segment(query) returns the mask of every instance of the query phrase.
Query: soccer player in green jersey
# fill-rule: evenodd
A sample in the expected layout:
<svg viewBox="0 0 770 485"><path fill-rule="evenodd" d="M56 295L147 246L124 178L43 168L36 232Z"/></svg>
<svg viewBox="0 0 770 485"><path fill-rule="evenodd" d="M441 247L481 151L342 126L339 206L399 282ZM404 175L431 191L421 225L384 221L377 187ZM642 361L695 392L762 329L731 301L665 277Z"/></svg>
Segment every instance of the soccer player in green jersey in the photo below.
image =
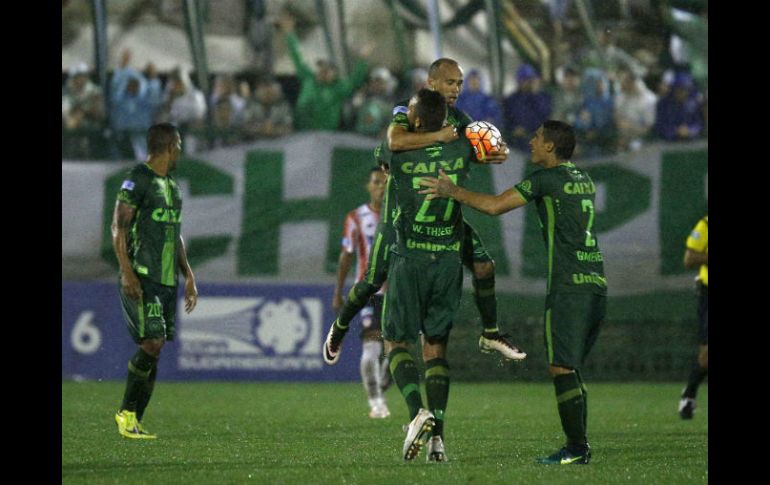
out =
<svg viewBox="0 0 770 485"><path fill-rule="evenodd" d="M430 67L428 81L429 88L441 94L446 100L448 112L445 126L433 131L414 130L409 121L407 114L409 100L398 102L393 111L394 115L388 131L387 146L379 147L375 152L378 163L386 165L391 152L424 148L438 142L445 143L457 140L458 136L472 120L454 105L463 85L463 71L454 59L442 58L435 61ZM463 243L463 263L472 273L474 300L480 313L483 332L479 339L479 347L482 352L489 353L496 351L508 360L523 360L527 355L510 342L507 335L500 332L497 323L497 304L495 292L495 273L494 262L483 244L479 235L465 220L465 239ZM375 244L369 263L366 278L351 289L337 319L332 323L324 345L323 352L325 363L332 365L338 361L343 338L353 317L379 289L387 278L387 262L388 248L393 240L393 230L388 227L386 213L375 236ZM507 147L503 147L501 151L488 153L485 162L490 163L502 163L507 157Z"/></svg>
<svg viewBox="0 0 770 485"><path fill-rule="evenodd" d="M498 195L471 192L457 185L446 173L440 172L438 177L424 177L420 184L426 188L419 192L432 197L449 198L488 214L498 215L520 207L531 201L536 204L548 256L547 294L545 308L545 343L550 375L553 379L562 427L567 439L566 445L550 456L537 460L544 464L587 464L591 456L586 434L587 416L587 393L579 370L596 340L606 312L607 283L603 272L603 258L593 231L595 186L588 174L569 161L575 148L574 130L569 124L549 119L539 128L530 142L533 163L542 167L515 186Z"/></svg>
<svg viewBox="0 0 770 485"><path fill-rule="evenodd" d="M409 124L405 114L406 102L398 103L394 111L394 116L387 133L389 148L394 151L423 148L437 141L444 142L454 140L473 121L468 115L454 106L464 83L464 73L458 62L450 58L439 58L430 65L428 76L428 87L445 97L448 109L446 127L436 132L417 132L409 129ZM467 221L463 221L465 225L465 240L463 246L463 264L471 271L474 301L479 311L483 328L479 341L479 347L482 352L489 353L498 350L506 359L523 360L527 355L510 342L507 335L500 332L497 321L497 303L495 291L495 270L494 261L484 246L479 234ZM508 150L504 143L501 150L488 154L484 160L488 163L501 163L507 158ZM449 137L449 126L456 128Z"/></svg>
<svg viewBox="0 0 770 485"><path fill-rule="evenodd" d="M120 435L128 438L145 439L157 437L145 430L140 423L153 391L160 352L165 342L174 339L178 272L185 275L185 309L188 314L196 307L198 294L194 275L188 261L180 229L182 204L180 188L170 174L176 167L181 151L181 139L178 129L170 122L153 125L147 132L148 160L130 170L117 195L112 224L112 243L119 264L120 278L119 291L125 323L138 348L128 363L128 376L122 404L115 417Z"/></svg>
<svg viewBox="0 0 770 485"><path fill-rule="evenodd" d="M419 193L419 181L424 174L437 174L442 166L450 178L462 185L467 178L471 162L477 161L470 143L464 135L450 143L437 143L421 149L393 153L390 159L390 186L396 198L394 225L396 236L389 256L388 283L383 312L383 336L393 378L405 399L411 419L402 451L405 460L413 460L427 441L428 445L427 460L446 461L443 437L445 413L449 394L450 374L446 353L447 343L462 293L462 249L465 227L460 206L451 199L429 200ZM436 91L421 89L409 104L407 116L417 131L439 129L445 121L447 109L444 98ZM422 355L426 366L425 377L427 408L423 406L418 369L409 348L422 334ZM386 212L394 206L389 194L385 204Z"/></svg>

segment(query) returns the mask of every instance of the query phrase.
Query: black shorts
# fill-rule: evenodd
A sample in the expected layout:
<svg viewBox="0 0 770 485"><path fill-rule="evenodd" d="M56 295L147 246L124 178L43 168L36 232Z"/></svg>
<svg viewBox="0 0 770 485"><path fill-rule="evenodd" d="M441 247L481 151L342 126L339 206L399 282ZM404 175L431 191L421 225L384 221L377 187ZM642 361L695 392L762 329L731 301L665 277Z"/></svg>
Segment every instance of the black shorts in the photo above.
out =
<svg viewBox="0 0 770 485"><path fill-rule="evenodd" d="M164 339L170 341L175 337L175 320L177 300L177 288L161 284L139 276L140 283L143 293L138 302L125 296L119 281L119 291L124 321L133 340L138 344L147 339Z"/></svg>
<svg viewBox="0 0 770 485"><path fill-rule="evenodd" d="M697 312L699 323L699 345L708 345L708 286L704 285L700 282L697 282L697 289L698 305Z"/></svg>

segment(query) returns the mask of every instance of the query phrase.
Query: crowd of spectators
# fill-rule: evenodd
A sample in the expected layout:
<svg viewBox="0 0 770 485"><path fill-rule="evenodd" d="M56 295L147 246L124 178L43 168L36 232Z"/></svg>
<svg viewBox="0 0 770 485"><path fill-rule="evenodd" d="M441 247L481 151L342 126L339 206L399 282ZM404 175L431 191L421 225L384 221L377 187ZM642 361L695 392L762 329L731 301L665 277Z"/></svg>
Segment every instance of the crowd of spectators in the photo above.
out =
<svg viewBox="0 0 770 485"><path fill-rule="evenodd" d="M210 93L204 93L191 81L191 73L180 67L161 74L151 62L140 71L131 65L131 52L124 51L109 79L109 100L105 96L89 68L83 61L72 66L62 80L62 157L73 159L145 159L144 133L155 122L174 122L184 132L186 153L241 143L284 136L293 132L311 130L350 131L375 138L383 138L391 118L393 105L425 85L428 71L421 66L404 73L393 73L385 66L369 66L370 44L356 52L348 76L341 76L339 67L322 59L311 68L303 57L292 19L288 14L277 21L294 67L294 77L289 81L268 75L220 73L212 76ZM637 150L650 140L680 141L707 137L707 73L696 54L695 68L685 60L665 66L653 66L662 75L650 75L650 65L618 48L609 31L597 31L598 47L578 50L568 61L554 70L552 84L545 84L536 67L523 61L513 71L514 88L498 99L485 89L486 73L482 66L465 66L465 84L456 105L473 119L489 121L499 127L510 147L526 153L534 130L550 117L572 124L578 136L578 157L598 157L629 150ZM688 31L690 42L698 37ZM666 22L676 22L668 15Z"/></svg>

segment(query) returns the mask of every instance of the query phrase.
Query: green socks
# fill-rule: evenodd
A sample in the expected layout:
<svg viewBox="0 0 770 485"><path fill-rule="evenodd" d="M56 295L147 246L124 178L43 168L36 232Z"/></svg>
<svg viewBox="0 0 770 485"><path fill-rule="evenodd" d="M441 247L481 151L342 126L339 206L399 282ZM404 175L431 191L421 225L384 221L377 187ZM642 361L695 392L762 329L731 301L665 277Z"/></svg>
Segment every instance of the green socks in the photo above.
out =
<svg viewBox="0 0 770 485"><path fill-rule="evenodd" d="M586 421L587 416L586 403L583 393L581 384L576 374L574 372L554 377L554 384L558 409L561 420L563 430L567 437L567 446L581 447L586 444Z"/></svg>
<svg viewBox="0 0 770 485"><path fill-rule="evenodd" d="M412 356L407 349L401 348L395 348L389 353L390 369L394 380L405 400L410 414L410 420L414 419L418 412L423 406L419 384L419 372Z"/></svg>
<svg viewBox="0 0 770 485"><path fill-rule="evenodd" d="M350 322L357 313L366 305L369 300L379 289L379 288L362 280L355 284L349 292L341 310L336 324L338 329L344 331L348 330Z"/></svg>
<svg viewBox="0 0 770 485"><path fill-rule="evenodd" d="M427 399L429 410L435 415L435 425L433 429L433 436L443 436L444 420L444 416L448 399L450 381L449 370L449 364L445 359L439 358L426 361L426 372L425 370Z"/></svg>
<svg viewBox="0 0 770 485"><path fill-rule="evenodd" d="M148 377L145 389L138 401L136 411L137 420L141 421L145 410L149 402L154 389L154 386L157 374L157 361L151 371Z"/></svg>
<svg viewBox="0 0 770 485"><path fill-rule="evenodd" d="M482 279L476 279L474 275L472 280L474 300L480 315L485 334L498 332L497 323L497 304L495 290L495 279L494 275L490 277Z"/></svg>
<svg viewBox="0 0 770 485"><path fill-rule="evenodd" d="M143 349L139 348L132 358L128 361L128 373L126 387L122 404L120 409L136 412L138 403L147 386L151 372L157 361L156 358L146 353Z"/></svg>
<svg viewBox="0 0 770 485"><path fill-rule="evenodd" d="M583 396L583 428L587 434L587 419L588 415L587 392L587 388L583 380L579 370L575 369L575 373L579 382Z"/></svg>

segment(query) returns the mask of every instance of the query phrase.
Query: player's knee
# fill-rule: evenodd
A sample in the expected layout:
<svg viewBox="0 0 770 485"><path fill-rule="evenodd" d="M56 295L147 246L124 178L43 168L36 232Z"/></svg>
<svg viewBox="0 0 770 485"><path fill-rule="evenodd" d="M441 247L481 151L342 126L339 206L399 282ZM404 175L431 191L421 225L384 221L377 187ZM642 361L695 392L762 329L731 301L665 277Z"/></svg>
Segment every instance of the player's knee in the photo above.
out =
<svg viewBox="0 0 770 485"><path fill-rule="evenodd" d="M360 281L352 288L350 293L349 298L355 301L363 302L366 301L379 291L381 285L375 285L364 281Z"/></svg>
<svg viewBox="0 0 770 485"><path fill-rule="evenodd" d="M433 337L425 337L423 341L423 359L425 362L437 358L445 358L448 339L448 335L443 336Z"/></svg>
<svg viewBox="0 0 770 485"><path fill-rule="evenodd" d="M474 262L473 267L473 274L476 279L484 279L492 277L495 273L495 267L493 261L488 261L484 262Z"/></svg>
<svg viewBox="0 0 770 485"><path fill-rule="evenodd" d="M146 353L155 357L159 357L163 346L166 340L160 339L148 339L141 342L141 347Z"/></svg>
<svg viewBox="0 0 770 485"><path fill-rule="evenodd" d="M557 377L557 376L571 373L575 372L573 371L575 370L564 367L559 366L549 365L548 371L550 376L553 377Z"/></svg>

